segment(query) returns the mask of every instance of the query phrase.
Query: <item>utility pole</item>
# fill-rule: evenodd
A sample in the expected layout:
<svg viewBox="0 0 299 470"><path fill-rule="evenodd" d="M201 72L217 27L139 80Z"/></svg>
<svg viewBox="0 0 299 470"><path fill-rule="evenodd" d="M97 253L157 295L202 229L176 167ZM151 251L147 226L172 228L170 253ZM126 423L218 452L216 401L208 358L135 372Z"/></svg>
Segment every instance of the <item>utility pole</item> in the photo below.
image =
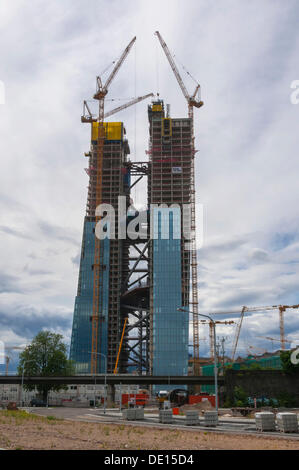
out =
<svg viewBox="0 0 299 470"><path fill-rule="evenodd" d="M223 336L221 340L222 352L222 374L224 375L225 358L225 350L224 345L226 340Z"/></svg>
<svg viewBox="0 0 299 470"><path fill-rule="evenodd" d="M221 363L220 362L220 343L218 342L216 346L217 355L216 360L217 358L217 364Z"/></svg>

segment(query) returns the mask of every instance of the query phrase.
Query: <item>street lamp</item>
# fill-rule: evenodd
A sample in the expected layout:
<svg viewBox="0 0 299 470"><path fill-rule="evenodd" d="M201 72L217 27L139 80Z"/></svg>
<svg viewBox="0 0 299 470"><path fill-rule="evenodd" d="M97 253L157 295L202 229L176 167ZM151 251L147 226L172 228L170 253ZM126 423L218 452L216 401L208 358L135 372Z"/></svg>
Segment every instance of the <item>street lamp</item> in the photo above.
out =
<svg viewBox="0 0 299 470"><path fill-rule="evenodd" d="M97 352L93 352L89 351L90 354L94 354L99 355L104 357L105 361L105 369L104 386L104 391L105 389L104 398L104 414L106 414L106 393L107 375L107 358L105 354ZM94 405L94 409L96 406L96 372L95 374L95 392Z"/></svg>
<svg viewBox="0 0 299 470"><path fill-rule="evenodd" d="M214 320L208 315L196 313L197 316L208 318L211 323L212 323L213 327L213 334L214 362L214 372L215 392L215 408L218 413L218 371L217 364L216 343L216 325ZM194 314L195 312L190 311L182 308L179 308L176 310Z"/></svg>
<svg viewBox="0 0 299 470"><path fill-rule="evenodd" d="M23 397L23 388L24 378L25 364L29 363L30 362L35 362L35 360L26 360L28 361L24 361L22 369L22 374L21 391L21 396L20 403L22 407Z"/></svg>

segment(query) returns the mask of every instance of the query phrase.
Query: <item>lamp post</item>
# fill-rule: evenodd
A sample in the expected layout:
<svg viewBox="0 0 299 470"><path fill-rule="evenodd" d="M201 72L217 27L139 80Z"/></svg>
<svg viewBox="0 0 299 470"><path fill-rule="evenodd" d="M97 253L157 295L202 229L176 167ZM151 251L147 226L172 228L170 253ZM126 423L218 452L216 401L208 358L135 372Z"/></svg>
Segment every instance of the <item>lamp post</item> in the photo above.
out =
<svg viewBox="0 0 299 470"><path fill-rule="evenodd" d="M28 361L24 361L22 369L22 374L21 391L21 396L20 403L22 407L23 397L23 388L24 378L25 364L29 363L30 362L35 362L35 360L26 360Z"/></svg>
<svg viewBox="0 0 299 470"><path fill-rule="evenodd" d="M211 323L212 323L213 327L213 337L214 361L214 372L215 392L215 408L218 413L218 371L217 364L216 343L216 325L214 320L208 315L196 313L197 316L208 318ZM194 312L180 308L176 310L194 314Z"/></svg>
<svg viewBox="0 0 299 470"><path fill-rule="evenodd" d="M104 414L106 414L106 393L107 375L107 358L105 354L97 352L90 352L92 351L88 352L91 354L95 354L101 356L103 356L105 360L105 368L104 385L104 392L105 390L104 397ZM96 373L95 375L95 394L94 403L94 407L96 407Z"/></svg>

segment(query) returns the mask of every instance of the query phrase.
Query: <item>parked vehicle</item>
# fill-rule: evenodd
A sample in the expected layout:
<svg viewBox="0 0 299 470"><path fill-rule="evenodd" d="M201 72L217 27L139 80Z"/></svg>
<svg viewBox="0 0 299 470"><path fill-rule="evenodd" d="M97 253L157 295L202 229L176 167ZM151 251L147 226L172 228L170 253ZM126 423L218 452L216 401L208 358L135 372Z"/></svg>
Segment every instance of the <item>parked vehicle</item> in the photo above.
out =
<svg viewBox="0 0 299 470"><path fill-rule="evenodd" d="M33 398L30 402L30 406L33 407L43 407L47 406L47 403L45 402L41 399Z"/></svg>
<svg viewBox="0 0 299 470"><path fill-rule="evenodd" d="M169 397L169 393L170 392L161 390L157 393L157 397L156 398L159 405L159 408L162 409L164 401L167 401Z"/></svg>
<svg viewBox="0 0 299 470"><path fill-rule="evenodd" d="M185 404L188 404L189 399L189 395L188 390L184 389L175 389L171 391L169 395L169 399L172 404L176 406L181 406Z"/></svg>

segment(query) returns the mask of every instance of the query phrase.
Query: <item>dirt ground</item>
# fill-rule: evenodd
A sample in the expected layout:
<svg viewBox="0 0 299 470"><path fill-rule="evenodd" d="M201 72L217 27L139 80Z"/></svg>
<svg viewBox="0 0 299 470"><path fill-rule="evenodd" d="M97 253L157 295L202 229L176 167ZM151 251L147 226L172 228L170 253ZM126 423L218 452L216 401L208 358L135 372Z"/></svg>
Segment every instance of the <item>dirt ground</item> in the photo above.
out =
<svg viewBox="0 0 299 470"><path fill-rule="evenodd" d="M44 449L51 450L98 450L102 449L111 450L174 450L211 450L229 449L252 450L256 449L291 450L299 450L299 441L273 438L262 436L238 436L227 434L218 434L206 431L200 431L162 430L158 428L138 427L124 425L77 422L56 419L52 416L42 417L22 411L0 411L0 447L5 449L26 450L40 450Z"/></svg>

